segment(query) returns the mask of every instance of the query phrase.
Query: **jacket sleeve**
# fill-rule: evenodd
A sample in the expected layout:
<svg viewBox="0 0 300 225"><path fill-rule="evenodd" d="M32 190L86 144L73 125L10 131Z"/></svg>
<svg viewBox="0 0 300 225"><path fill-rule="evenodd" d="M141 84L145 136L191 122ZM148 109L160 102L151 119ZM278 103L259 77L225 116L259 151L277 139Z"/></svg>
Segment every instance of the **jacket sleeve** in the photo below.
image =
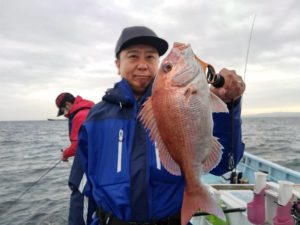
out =
<svg viewBox="0 0 300 225"><path fill-rule="evenodd" d="M85 178L85 184L83 188L79 188L83 195L84 194L88 199L88 211L87 215L86 222L87 225L92 224L93 220L93 215L97 207L92 194L92 188L91 184L89 180L88 171L88 135L84 126L83 124L80 129L78 136L78 145L76 155L77 158L83 171Z"/></svg>
<svg viewBox="0 0 300 225"><path fill-rule="evenodd" d="M80 162L81 167L86 176L86 183L84 188L83 191L84 194L89 197L92 197L92 191L89 179L88 162L88 135L84 125L83 125L80 130L78 137L78 142L77 155Z"/></svg>
<svg viewBox="0 0 300 225"><path fill-rule="evenodd" d="M241 159L243 155L244 151L244 144L242 141L241 118L241 98L236 101L227 105L229 109L229 113L213 113L214 127L213 132L215 137L219 138L219 142L224 146L221 162L209 173L219 176L234 169Z"/></svg>
<svg viewBox="0 0 300 225"><path fill-rule="evenodd" d="M74 117L72 121L72 128L70 133L70 137L71 145L63 151L63 156L64 158L68 158L74 156L77 148L78 142L78 136L79 130L84 121L86 117L86 116L83 112L79 111Z"/></svg>

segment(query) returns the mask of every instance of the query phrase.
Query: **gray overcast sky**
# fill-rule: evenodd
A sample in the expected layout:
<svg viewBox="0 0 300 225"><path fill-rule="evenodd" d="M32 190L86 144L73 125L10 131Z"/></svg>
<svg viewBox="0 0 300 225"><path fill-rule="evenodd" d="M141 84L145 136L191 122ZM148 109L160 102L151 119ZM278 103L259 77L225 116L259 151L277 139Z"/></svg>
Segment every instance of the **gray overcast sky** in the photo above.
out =
<svg viewBox="0 0 300 225"><path fill-rule="evenodd" d="M28 0L24 1L14 0L0 0L0 113L0 120L42 120L55 117L57 112L54 101L59 92L67 91L96 102L100 101L105 90L119 80L114 63L114 48L121 31L125 27L135 25L145 25L151 28L160 36L167 40L171 46L174 41L190 43L196 54L205 61L210 62L218 71L224 67L234 69L243 76L247 49L253 17L256 16L247 69L246 78L247 89L243 101L243 114L280 111L300 111L300 0L254 0L250 1L234 0L188 0L156 0L150 1L132 0L112 0L108 1L94 0Z"/></svg>

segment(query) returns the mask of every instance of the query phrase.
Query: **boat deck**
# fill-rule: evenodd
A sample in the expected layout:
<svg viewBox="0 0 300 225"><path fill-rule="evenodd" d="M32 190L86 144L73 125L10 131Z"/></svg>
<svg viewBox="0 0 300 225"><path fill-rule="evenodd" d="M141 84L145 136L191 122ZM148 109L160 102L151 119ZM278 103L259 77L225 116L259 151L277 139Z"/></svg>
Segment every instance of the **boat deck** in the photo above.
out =
<svg viewBox="0 0 300 225"><path fill-rule="evenodd" d="M211 193L216 196L217 195L219 200L225 205L225 209L238 209L234 212L226 213L226 217L231 225L249 225L253 224L248 221L247 211L247 204L253 200L254 195L253 191L255 183L255 172L263 172L267 174L267 178L266 189L264 197L265 201L265 225L269 224L273 224L273 220L276 216L280 186L277 181L286 181L294 183L292 192L293 200L300 199L300 172L294 171L269 161L260 158L246 152L241 162L238 166L235 172L242 174L243 181L248 181L248 184L229 184L229 179L231 176L231 172L220 177L209 174L203 175L201 178L202 182L207 185ZM206 216L194 216L191 221L193 225L202 225L225 224L227 223L210 223Z"/></svg>

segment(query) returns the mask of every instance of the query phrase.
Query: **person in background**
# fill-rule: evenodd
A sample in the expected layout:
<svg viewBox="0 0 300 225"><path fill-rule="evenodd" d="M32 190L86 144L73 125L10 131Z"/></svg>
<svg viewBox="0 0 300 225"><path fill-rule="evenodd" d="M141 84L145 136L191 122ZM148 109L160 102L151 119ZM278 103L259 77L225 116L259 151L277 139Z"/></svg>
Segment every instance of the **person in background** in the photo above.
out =
<svg viewBox="0 0 300 225"><path fill-rule="evenodd" d="M85 225L91 222L87 220L92 216L87 214L93 213L93 201L85 197L82 193L82 186L85 178L83 170L80 164L76 155L76 151L78 144L78 133L81 126L85 120L91 108L93 107L94 103L91 101L84 99L80 96L75 97L70 93L65 92L58 95L55 102L59 110L57 116L63 115L68 118L69 124L69 137L71 142L70 146L63 150L61 157L61 161L68 161L68 158L75 156L71 170L68 184L71 190L68 224L71 225Z"/></svg>
<svg viewBox="0 0 300 225"><path fill-rule="evenodd" d="M78 153L79 158L87 177L87 182L83 192L95 201L97 206L96 215L93 220L93 224L125 225L138 224L180 225L180 212L183 198L184 182L183 176L176 176L171 174L158 162L159 158L154 144L138 118L139 111L144 102L151 94L152 84L159 67L159 58L168 50L168 44L164 39L160 38L149 28L142 26L126 27L122 32L115 47L115 63L122 80L114 85L113 89L108 89L101 102L95 105L89 114L79 133ZM245 89L245 85L241 77L236 74L234 70L222 69L220 73L224 79L224 85L217 87L211 87L211 91L228 104L229 114L223 113L213 115L214 123L214 136L218 137L220 142L224 147L221 163L210 173L221 175L231 170L229 164L230 155L233 154L233 161L234 167L240 160L244 151L244 145L241 139L241 108L240 99ZM233 117L234 132L232 132L231 123Z"/></svg>
<svg viewBox="0 0 300 225"><path fill-rule="evenodd" d="M86 100L81 97L82 96L78 96L75 98L72 94L65 92L60 94L59 94L56 99L56 106L59 108L57 116L59 116L64 115L69 121L69 134L70 142L71 142L70 146L63 150L61 158L64 162L65 161L70 157L74 156L75 154L78 142L78 135L79 129L85 120L87 116L89 111L92 107L94 104L92 101Z"/></svg>

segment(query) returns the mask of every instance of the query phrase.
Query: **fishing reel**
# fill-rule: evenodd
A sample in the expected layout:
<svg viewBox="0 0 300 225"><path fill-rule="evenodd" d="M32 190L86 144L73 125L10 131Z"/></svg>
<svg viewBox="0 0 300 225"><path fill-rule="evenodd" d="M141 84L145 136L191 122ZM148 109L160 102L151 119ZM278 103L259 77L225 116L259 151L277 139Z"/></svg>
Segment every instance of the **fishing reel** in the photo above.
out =
<svg viewBox="0 0 300 225"><path fill-rule="evenodd" d="M224 77L219 74L216 73L214 67L208 64L207 65L207 72L206 74L207 78L207 82L216 88L221 88L224 84L225 82Z"/></svg>

